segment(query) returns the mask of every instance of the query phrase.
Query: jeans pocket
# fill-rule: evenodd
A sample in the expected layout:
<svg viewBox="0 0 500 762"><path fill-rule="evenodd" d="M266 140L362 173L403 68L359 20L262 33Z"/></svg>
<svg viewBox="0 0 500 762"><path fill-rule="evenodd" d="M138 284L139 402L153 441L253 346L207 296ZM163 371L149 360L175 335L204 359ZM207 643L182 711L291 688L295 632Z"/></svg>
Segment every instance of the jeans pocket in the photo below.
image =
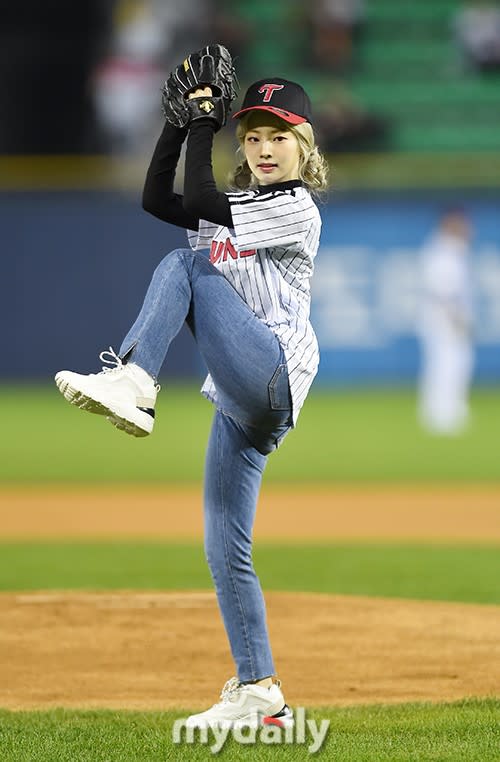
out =
<svg viewBox="0 0 500 762"><path fill-rule="evenodd" d="M287 364L279 364L268 385L269 397L270 406L272 410L287 410L291 409L291 397L289 385Z"/></svg>

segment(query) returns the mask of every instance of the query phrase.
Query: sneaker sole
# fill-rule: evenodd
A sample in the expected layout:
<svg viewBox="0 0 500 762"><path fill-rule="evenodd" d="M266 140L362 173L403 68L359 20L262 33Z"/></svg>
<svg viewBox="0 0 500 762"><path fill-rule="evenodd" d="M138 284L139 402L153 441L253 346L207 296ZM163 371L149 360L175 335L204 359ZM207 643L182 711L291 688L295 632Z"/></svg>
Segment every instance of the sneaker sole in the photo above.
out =
<svg viewBox="0 0 500 762"><path fill-rule="evenodd" d="M125 418L122 418L115 414L111 415L107 415L106 420L109 422L119 430L136 437L143 437L147 436L151 433L152 427L151 425L151 430L147 431Z"/></svg>
<svg viewBox="0 0 500 762"><path fill-rule="evenodd" d="M137 416L141 418L141 422L132 421L125 410L117 406L113 408L103 402L88 396L73 386L67 381L56 376L55 379L57 387L66 400L71 404L87 412L105 416L108 421L118 429L130 435L137 437L144 437L149 435L152 431L154 423L154 419L148 414L141 411L137 411Z"/></svg>
<svg viewBox="0 0 500 762"><path fill-rule="evenodd" d="M250 721L240 720L234 721L230 727L237 729L251 726L258 728L264 726L272 725L283 729L294 728L294 717L288 717L278 718L270 716L260 717L258 724L250 725Z"/></svg>
<svg viewBox="0 0 500 762"><path fill-rule="evenodd" d="M186 722L186 727L196 728L201 729L206 728L235 729L251 728L258 729L259 727L271 725L284 729L293 728L295 723L293 716L278 718L270 716L262 716L256 721L254 715L250 715L247 719L243 718L236 720L207 720L196 723L192 723Z"/></svg>

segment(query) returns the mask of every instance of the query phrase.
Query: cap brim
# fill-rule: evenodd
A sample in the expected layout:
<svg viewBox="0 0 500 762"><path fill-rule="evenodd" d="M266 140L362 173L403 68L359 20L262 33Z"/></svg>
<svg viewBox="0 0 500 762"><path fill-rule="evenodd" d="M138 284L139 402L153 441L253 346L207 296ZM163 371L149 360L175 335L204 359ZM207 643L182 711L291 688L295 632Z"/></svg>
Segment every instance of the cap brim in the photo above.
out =
<svg viewBox="0 0 500 762"><path fill-rule="evenodd" d="M234 119L240 117L246 113L257 110L266 111L271 113L289 123L295 125L302 124L308 121L306 118L292 113L283 109L271 106L255 106L243 109L235 113L232 118Z"/></svg>

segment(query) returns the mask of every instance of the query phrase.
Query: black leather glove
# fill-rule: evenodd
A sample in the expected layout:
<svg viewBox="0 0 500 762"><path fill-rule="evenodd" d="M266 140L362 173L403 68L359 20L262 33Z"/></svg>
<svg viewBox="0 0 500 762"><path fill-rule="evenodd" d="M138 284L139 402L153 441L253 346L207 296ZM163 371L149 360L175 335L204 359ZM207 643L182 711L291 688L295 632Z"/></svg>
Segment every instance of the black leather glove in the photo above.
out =
<svg viewBox="0 0 500 762"><path fill-rule="evenodd" d="M178 127L186 127L191 121L208 117L216 122L216 129L220 129L226 122L233 101L237 94L237 79L231 56L228 50L223 45L211 45L191 54L169 75L162 90L162 105L166 120ZM205 96L188 99L189 93L210 86L213 96Z"/></svg>

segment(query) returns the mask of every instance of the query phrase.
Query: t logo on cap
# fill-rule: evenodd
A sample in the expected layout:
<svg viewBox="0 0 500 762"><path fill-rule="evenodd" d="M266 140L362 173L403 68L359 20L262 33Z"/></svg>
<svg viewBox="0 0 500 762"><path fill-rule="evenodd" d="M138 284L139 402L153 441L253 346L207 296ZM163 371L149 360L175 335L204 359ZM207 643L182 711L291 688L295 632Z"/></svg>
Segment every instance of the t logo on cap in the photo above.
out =
<svg viewBox="0 0 500 762"><path fill-rule="evenodd" d="M249 86L243 100L241 109L234 114L232 118L237 119L254 110L269 112L292 125L297 125L312 121L311 104L308 96L300 84L280 78L271 78L267 79L261 79Z"/></svg>
<svg viewBox="0 0 500 762"><path fill-rule="evenodd" d="M264 103L268 103L270 101L273 94L275 90L280 90L284 88L284 85L280 84L265 84L259 88L258 93L265 93L263 100Z"/></svg>

